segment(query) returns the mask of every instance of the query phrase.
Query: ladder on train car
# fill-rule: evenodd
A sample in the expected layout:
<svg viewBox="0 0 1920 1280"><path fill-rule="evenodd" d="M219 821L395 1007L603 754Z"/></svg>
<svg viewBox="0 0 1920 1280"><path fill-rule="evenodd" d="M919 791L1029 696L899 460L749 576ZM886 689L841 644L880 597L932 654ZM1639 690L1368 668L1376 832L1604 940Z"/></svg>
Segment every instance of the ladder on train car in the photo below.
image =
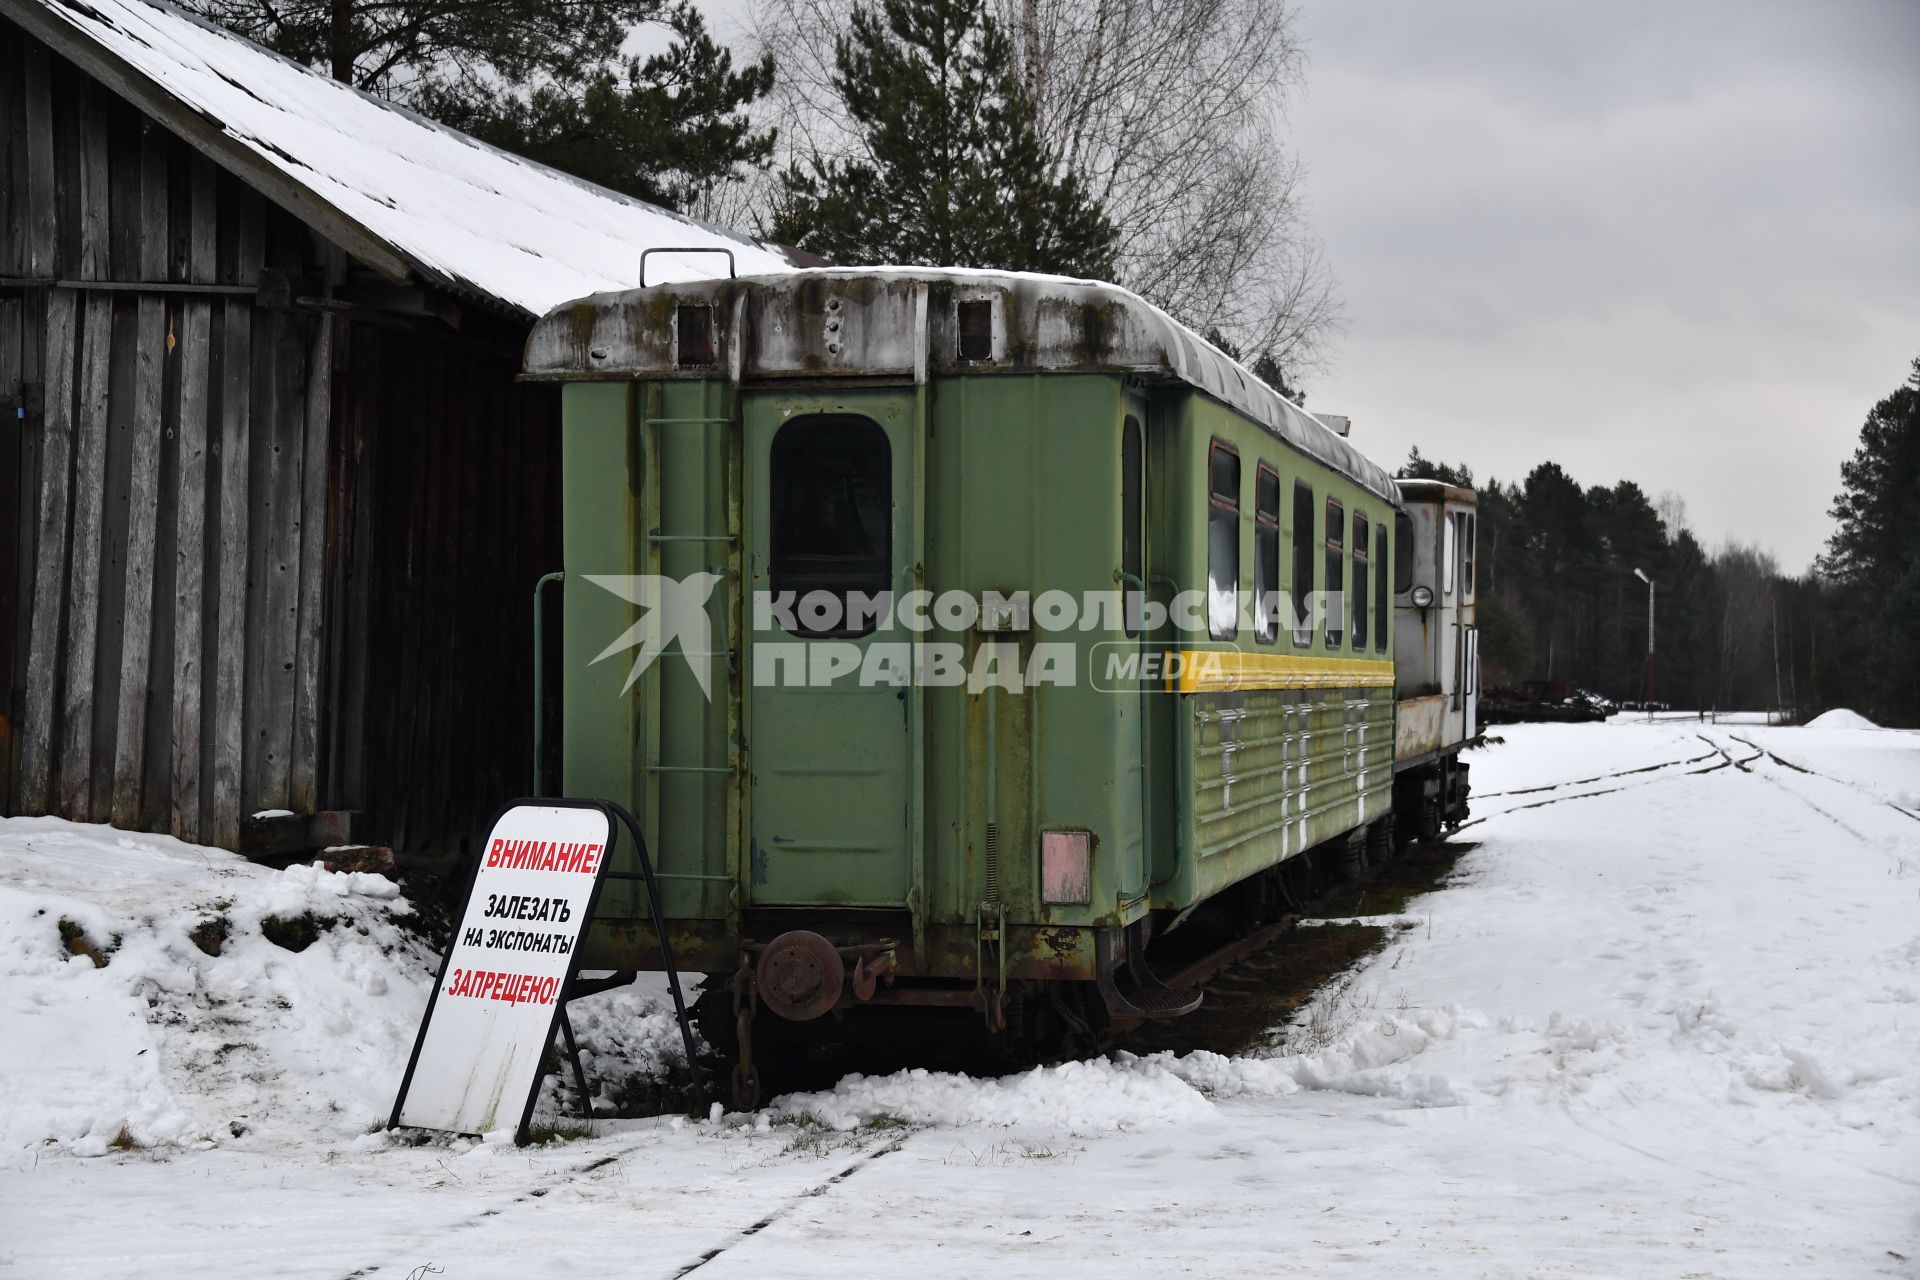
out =
<svg viewBox="0 0 1920 1280"><path fill-rule="evenodd" d="M652 847L661 846L661 780L669 775L738 777L742 764L740 637L744 634L743 505L744 501L743 404L736 347L735 366L719 393L724 402L720 412L680 416L664 414L662 383L646 383L639 422L641 450L641 526L646 529L643 564L647 575L664 576L665 549L677 544L724 548L721 559L705 558L702 570L718 575L722 583L716 646L703 653L682 652L689 661L724 661L726 678L725 760L662 761L661 683L664 663L652 663L643 675L644 733L644 817ZM701 433L718 429L726 433L721 480L724 497L724 528L664 529L661 480L667 430ZM731 933L737 934L743 866L734 865L727 876L656 872L659 879L727 884L726 908ZM746 847L740 787L728 787L725 831L737 862ZM742 316L735 314L736 334Z"/></svg>

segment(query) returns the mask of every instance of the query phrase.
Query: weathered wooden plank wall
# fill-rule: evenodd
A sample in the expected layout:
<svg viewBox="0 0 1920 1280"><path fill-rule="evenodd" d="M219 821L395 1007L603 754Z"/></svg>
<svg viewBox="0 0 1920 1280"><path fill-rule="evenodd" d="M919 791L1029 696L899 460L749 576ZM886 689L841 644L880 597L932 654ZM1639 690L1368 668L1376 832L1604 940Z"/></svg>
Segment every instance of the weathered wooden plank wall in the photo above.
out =
<svg viewBox="0 0 1920 1280"><path fill-rule="evenodd" d="M426 861L450 858L500 802L523 791L530 759L530 595L535 579L558 564L558 394L519 384L516 327L476 312L461 334L431 322L270 303L254 293L264 267L307 282L338 279L353 266L307 227L0 19L0 431L0 513L11 545L0 550L0 813L59 813L233 847L244 815L262 809L362 809L361 836Z"/></svg>
<svg viewBox="0 0 1920 1280"><path fill-rule="evenodd" d="M288 783L295 697L299 666L261 666L244 685L245 655L270 630L294 636L295 622L269 628L249 553L266 539L247 525L271 520L294 581L300 554L299 487L305 470L326 486L325 422L309 469L309 401L325 404L331 379L309 367L323 324L314 314L256 307L252 293L264 264L298 271L316 255L312 234L159 126L10 26L0 54L0 121L8 179L0 243L0 393L11 409L0 495L17 494L19 554L11 554L8 663L13 736L5 807L233 843L243 814L259 808L316 808L316 794L295 795ZM245 746L235 728L248 705L267 707L259 734L279 744L280 768L241 788ZM272 482L291 485L292 499L256 490L252 456L275 458Z"/></svg>

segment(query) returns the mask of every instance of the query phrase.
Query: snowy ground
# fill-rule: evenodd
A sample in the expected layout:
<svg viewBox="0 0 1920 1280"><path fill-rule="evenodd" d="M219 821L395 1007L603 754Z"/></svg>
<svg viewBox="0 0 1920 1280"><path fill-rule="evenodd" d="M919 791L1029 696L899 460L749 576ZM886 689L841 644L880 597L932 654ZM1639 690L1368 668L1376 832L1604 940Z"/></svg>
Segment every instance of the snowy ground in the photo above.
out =
<svg viewBox="0 0 1920 1280"><path fill-rule="evenodd" d="M1605 725L1500 727L1504 743L1475 754L1476 816L1456 884L1411 906L1419 922L1319 999L1270 1057L1117 1059L985 1082L919 1074L847 1082L750 1120L600 1122L593 1137L521 1151L497 1143L408 1146L365 1131L386 1113L428 980L430 957L392 919L406 909L381 878L266 871L175 842L36 820L0 821L0 1266L28 1276L672 1275L757 1276L1068 1274L1798 1277L1920 1275L1920 797L1920 734L1620 719ZM675 1050L652 993L606 995L585 1033L609 1062L660 1064ZM309 913L337 922L297 954L267 939L261 922ZM104 969L62 947L61 917L110 954ZM186 932L214 916L228 921L220 956L206 956Z"/></svg>

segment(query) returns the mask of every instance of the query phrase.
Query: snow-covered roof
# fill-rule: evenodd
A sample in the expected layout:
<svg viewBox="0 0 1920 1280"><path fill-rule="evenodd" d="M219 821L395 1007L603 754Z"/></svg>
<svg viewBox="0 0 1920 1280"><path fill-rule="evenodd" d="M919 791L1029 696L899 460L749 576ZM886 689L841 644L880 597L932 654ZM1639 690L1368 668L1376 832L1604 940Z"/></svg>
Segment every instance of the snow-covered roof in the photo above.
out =
<svg viewBox="0 0 1920 1280"><path fill-rule="evenodd" d="M784 270L788 258L744 235L672 213L499 150L303 67L157 0L0 0L2 13L326 235L366 265L400 280L411 275L536 316L571 297L637 285L642 250L663 247L730 249L740 273ZM648 282L726 277L726 258L714 253L649 258Z"/></svg>
<svg viewBox="0 0 1920 1280"><path fill-rule="evenodd" d="M918 374L926 368L955 373L1119 369L1182 381L1245 413L1295 449L1334 468L1390 503L1399 499L1391 473L1212 344L1139 295L1112 283L1032 273L945 268L880 266L820 268L731 280L686 282L606 293L557 308L536 325L528 338L525 375L535 381L712 375L678 369L672 333L663 319L675 301L712 305L717 366L760 378ZM969 361L958 356L955 307L965 301L987 301L994 307L991 361ZM826 315L836 316L832 330L823 327Z"/></svg>

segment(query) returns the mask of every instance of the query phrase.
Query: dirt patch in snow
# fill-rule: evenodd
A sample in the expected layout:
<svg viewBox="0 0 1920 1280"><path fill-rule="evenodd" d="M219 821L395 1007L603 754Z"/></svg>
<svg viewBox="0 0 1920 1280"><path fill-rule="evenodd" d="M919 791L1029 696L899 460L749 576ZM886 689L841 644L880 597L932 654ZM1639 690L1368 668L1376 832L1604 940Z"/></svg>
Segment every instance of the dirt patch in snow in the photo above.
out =
<svg viewBox="0 0 1920 1280"><path fill-rule="evenodd" d="M1291 929L1269 947L1226 970L1206 986L1206 998L1200 1009L1184 1017L1144 1023L1117 1040L1115 1048L1143 1056L1161 1052L1187 1053L1204 1049L1230 1058L1267 1045L1324 984L1384 943L1390 930L1376 925L1336 924L1323 927Z"/></svg>
<svg viewBox="0 0 1920 1280"><path fill-rule="evenodd" d="M1394 929L1413 925L1401 917L1413 899L1443 887L1453 874L1459 858L1476 846L1472 841L1413 845L1400 857L1320 896L1307 919L1338 922L1290 929L1269 946L1220 973L1206 985L1206 1000L1200 1009L1184 1018L1145 1023L1120 1038L1115 1048L1136 1054L1209 1052L1229 1057L1270 1048L1283 1038L1315 995L1385 943Z"/></svg>
<svg viewBox="0 0 1920 1280"><path fill-rule="evenodd" d="M1363 878L1335 888L1313 903L1310 918L1334 919L1405 914L1412 899L1446 887L1460 859L1478 845L1476 841L1450 840L1412 845L1396 859L1372 870Z"/></svg>

